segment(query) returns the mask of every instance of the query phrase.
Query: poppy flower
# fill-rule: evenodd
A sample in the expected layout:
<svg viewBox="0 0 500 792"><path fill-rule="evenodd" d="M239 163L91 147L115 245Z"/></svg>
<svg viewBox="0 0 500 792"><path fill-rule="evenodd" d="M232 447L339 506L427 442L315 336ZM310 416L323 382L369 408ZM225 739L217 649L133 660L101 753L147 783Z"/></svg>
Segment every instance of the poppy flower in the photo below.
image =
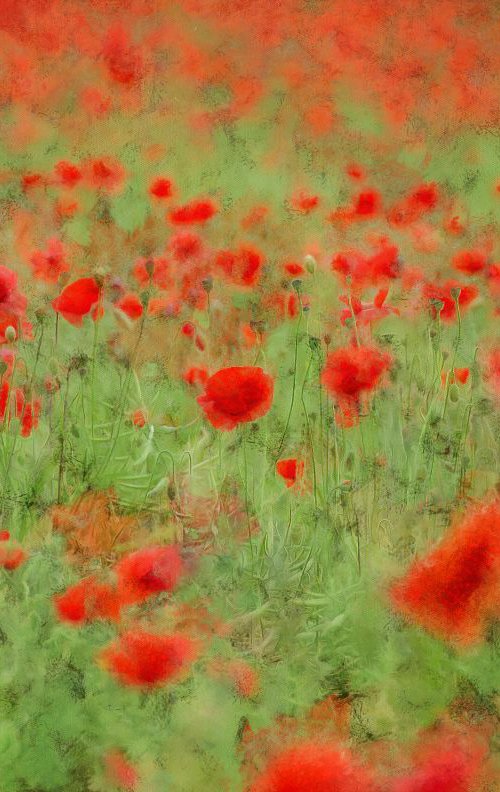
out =
<svg viewBox="0 0 500 792"><path fill-rule="evenodd" d="M82 326L83 318L86 315L95 307L99 300L100 292L99 286L92 277L78 279L65 287L59 296L52 301L52 306L54 310L62 315L67 321L75 326Z"/></svg>
<svg viewBox="0 0 500 792"><path fill-rule="evenodd" d="M79 167L67 161L61 161L56 164L54 169L57 181L62 186L68 188L72 188L82 179L82 173Z"/></svg>
<svg viewBox="0 0 500 792"><path fill-rule="evenodd" d="M258 205L253 207L245 217L241 221L240 225L244 230L248 230L262 223L268 214L270 209L264 205Z"/></svg>
<svg viewBox="0 0 500 792"><path fill-rule="evenodd" d="M122 558L115 567L118 580L118 589L122 601L127 604L139 603L160 592L172 591L178 583L183 571L183 564L178 548L173 545L146 547Z"/></svg>
<svg viewBox="0 0 500 792"><path fill-rule="evenodd" d="M481 777L487 752L486 746L474 733L461 735L445 733L426 741L415 750L413 760L414 766L410 773L395 778L390 792L451 792L472 792Z"/></svg>
<svg viewBox="0 0 500 792"><path fill-rule="evenodd" d="M392 313L398 315L399 311L394 307L385 305L385 300L388 293L388 289L380 289L374 297L373 303L366 303L354 297L349 298L349 295L341 295L339 298L347 307L341 311L341 322L345 325L347 321L353 318L353 313L358 325L371 324L388 316Z"/></svg>
<svg viewBox="0 0 500 792"><path fill-rule="evenodd" d="M94 577L88 577L71 586L64 593L54 597L54 604L59 620L75 624L81 624L99 619L118 620L120 612L120 602L116 592L111 586L99 583Z"/></svg>
<svg viewBox="0 0 500 792"><path fill-rule="evenodd" d="M452 266L457 270L467 275L474 275L482 271L486 267L487 261L487 256L482 251L476 250L464 250L455 255L452 261Z"/></svg>
<svg viewBox="0 0 500 792"><path fill-rule="evenodd" d="M309 194L304 191L300 191L291 197L291 205L294 210L300 214L307 215L319 206L319 197L316 195Z"/></svg>
<svg viewBox="0 0 500 792"><path fill-rule="evenodd" d="M477 641L483 634L488 618L499 614L500 590L500 501L497 500L469 511L461 521L457 522L436 547L425 557L414 562L401 580L394 584L391 590L391 598L395 607L410 619L439 637L465 644Z"/></svg>
<svg viewBox="0 0 500 792"><path fill-rule="evenodd" d="M233 252L228 250L219 252L216 257L215 261L216 265L232 283L241 286L252 287L258 282L264 261L262 253L252 246L246 245L242 245L237 251Z"/></svg>
<svg viewBox="0 0 500 792"><path fill-rule="evenodd" d="M138 785L140 778L138 773L133 765L125 756L121 751L115 750L107 753L104 759L107 777L111 784L125 790L134 790Z"/></svg>
<svg viewBox="0 0 500 792"><path fill-rule="evenodd" d="M121 187L125 178L125 171L120 162L113 158L109 157L88 160L83 166L83 170L87 183L95 189L101 190L108 193L112 193L118 191Z"/></svg>
<svg viewBox="0 0 500 792"><path fill-rule="evenodd" d="M321 376L321 380L330 396L335 399L348 422L353 420L359 415L361 397L368 395L379 385L383 376L389 369L392 363L392 359L390 355L370 346L353 346L339 348L329 354Z"/></svg>
<svg viewBox="0 0 500 792"><path fill-rule="evenodd" d="M251 788L251 792L322 792L369 792L374 786L368 772L356 765L350 752L343 748L326 743L308 741L299 743L285 750L269 763L267 767Z"/></svg>
<svg viewBox="0 0 500 792"><path fill-rule="evenodd" d="M65 259L65 252L62 243L56 238L51 238L48 242L46 251L35 251L30 258L30 264L32 268L34 277L49 283L56 283L62 273L69 271L69 266Z"/></svg>
<svg viewBox="0 0 500 792"><path fill-rule="evenodd" d="M217 213L217 207L211 200L194 200L193 201L170 211L168 218L172 224L198 224L205 223Z"/></svg>
<svg viewBox="0 0 500 792"><path fill-rule="evenodd" d="M41 412L41 399L35 398L25 404L21 416L21 426L20 430L21 436L25 438L30 437L33 430L38 428L39 419Z"/></svg>
<svg viewBox="0 0 500 792"><path fill-rule="evenodd" d="M287 262L282 266L287 275L294 277L296 277L304 275L306 271L304 267L300 264L296 262Z"/></svg>
<svg viewBox="0 0 500 792"><path fill-rule="evenodd" d="M447 372L442 371L441 378L442 384L446 385L447 379L450 384L454 384L456 382L462 385L466 384L469 378L470 372L469 368L454 368L453 371Z"/></svg>
<svg viewBox="0 0 500 792"><path fill-rule="evenodd" d="M397 278L400 273L399 251L397 247L385 241L373 254L367 255L357 250L349 250L336 254L331 261L331 270L341 276L344 283L348 277L353 287L360 287L370 285L377 286L382 282Z"/></svg>
<svg viewBox="0 0 500 792"><path fill-rule="evenodd" d="M144 427L147 422L148 418L146 411L143 409L138 409L133 412L131 417L133 425L140 428Z"/></svg>
<svg viewBox="0 0 500 792"><path fill-rule="evenodd" d="M209 671L217 677L221 677L230 681L237 695L243 698L251 698L257 695L260 687L258 674L254 668L246 662L239 659L235 659L227 661L220 659L216 659L209 665Z"/></svg>
<svg viewBox="0 0 500 792"><path fill-rule="evenodd" d="M430 283L424 284L422 290L422 294L425 300L429 305L432 314L435 318L439 313L441 320L448 322L453 321L456 317L456 306L453 294L457 292L460 311L464 312L477 297L479 293L477 288L471 285L465 286L456 281L452 280L444 282L442 285Z"/></svg>
<svg viewBox="0 0 500 792"><path fill-rule="evenodd" d="M149 191L151 195L157 198L162 199L171 197L173 194L173 182L169 179L160 177L153 180L149 187Z"/></svg>
<svg viewBox="0 0 500 792"><path fill-rule="evenodd" d="M273 400L274 384L272 378L259 367L225 367L209 377L205 385L205 392L196 399L202 408L211 424L216 428L226 431L234 429L238 424L256 420L266 414L270 408Z"/></svg>
<svg viewBox="0 0 500 792"><path fill-rule="evenodd" d="M203 245L200 237L194 233L185 231L187 232L178 232L171 237L169 244L169 248L172 252L172 255L175 260L179 262L184 262L196 257L201 253Z"/></svg>
<svg viewBox="0 0 500 792"><path fill-rule="evenodd" d="M27 554L20 546L6 545L2 545L0 548L0 567L1 567L8 571L14 571L28 558Z"/></svg>
<svg viewBox="0 0 500 792"><path fill-rule="evenodd" d="M130 44L127 32L121 25L113 25L107 32L103 44L102 53L109 75L113 81L122 85L128 86L132 85L140 80L143 74L144 68L143 58L139 49Z"/></svg>
<svg viewBox="0 0 500 792"><path fill-rule="evenodd" d="M13 326L17 326L17 319L23 316L27 306L27 300L25 296L19 292L17 287L18 277L16 273L4 266L0 265L0 316L3 318L14 317Z"/></svg>
<svg viewBox="0 0 500 792"><path fill-rule="evenodd" d="M485 365L485 378L490 388L495 395L500 398L500 347L490 350L486 358Z"/></svg>
<svg viewBox="0 0 500 792"><path fill-rule="evenodd" d="M139 630L131 630L121 635L119 639L101 652L101 658L106 668L123 683L130 686L149 687L166 684L179 678L193 661L197 653L197 646L195 642L183 634L160 635Z"/></svg>
<svg viewBox="0 0 500 792"><path fill-rule="evenodd" d="M208 373L205 368L197 367L191 367L184 373L183 378L186 383L192 386L196 385L203 386L206 382L208 378Z"/></svg>
<svg viewBox="0 0 500 792"><path fill-rule="evenodd" d="M132 275L140 286L145 287L152 281L154 285L161 289L166 289L173 285L173 281L170 272L170 263L166 257L156 257L148 259L142 257L135 262L132 271Z"/></svg>
<svg viewBox="0 0 500 792"><path fill-rule="evenodd" d="M283 459L276 462L276 472L284 479L285 483L288 488L292 487L296 482L296 481L302 477L304 468L304 461L299 461L295 458L290 458L288 459Z"/></svg>
<svg viewBox="0 0 500 792"><path fill-rule="evenodd" d="M125 293L114 305L133 321L134 321L140 318L143 312L143 306L138 296L133 293Z"/></svg>

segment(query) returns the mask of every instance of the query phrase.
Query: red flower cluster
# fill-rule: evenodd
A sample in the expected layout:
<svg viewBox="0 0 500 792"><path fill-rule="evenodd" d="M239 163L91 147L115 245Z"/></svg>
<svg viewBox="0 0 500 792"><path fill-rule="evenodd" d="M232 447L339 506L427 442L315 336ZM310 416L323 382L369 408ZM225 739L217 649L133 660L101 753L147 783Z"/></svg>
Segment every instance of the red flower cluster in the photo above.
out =
<svg viewBox="0 0 500 792"><path fill-rule="evenodd" d="M430 308L431 313L435 318L438 314L442 320L447 322L452 321L456 318L456 303L453 295L456 293L460 312L463 313L477 297L479 293L475 286L464 286L455 280L447 281L440 285L431 283L424 284L422 291L423 296Z"/></svg>
<svg viewBox="0 0 500 792"><path fill-rule="evenodd" d="M266 414L270 408L273 400L274 386L273 379L259 367L246 367L225 367L207 379L205 386L205 391L197 400L210 422L215 428L227 431L234 429L238 424L257 420Z"/></svg>
<svg viewBox="0 0 500 792"><path fill-rule="evenodd" d="M360 414L362 397L365 397L377 388L383 376L389 369L392 363L392 359L390 355L370 346L357 346L351 346L337 349L328 355L322 374L321 380L330 396L336 400L341 411L344 422L348 425L357 420Z"/></svg>
<svg viewBox="0 0 500 792"><path fill-rule="evenodd" d="M480 640L490 617L498 616L500 609L500 501L495 501L470 511L461 522L457 523L429 555L414 562L403 579L392 586L391 599L396 608L413 621L442 638L464 644Z"/></svg>

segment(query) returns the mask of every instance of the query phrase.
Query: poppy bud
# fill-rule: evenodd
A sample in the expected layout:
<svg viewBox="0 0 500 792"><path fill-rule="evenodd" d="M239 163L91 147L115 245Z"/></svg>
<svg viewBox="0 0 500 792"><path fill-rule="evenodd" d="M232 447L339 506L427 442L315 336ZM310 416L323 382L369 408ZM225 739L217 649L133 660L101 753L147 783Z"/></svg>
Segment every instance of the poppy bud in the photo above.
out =
<svg viewBox="0 0 500 792"><path fill-rule="evenodd" d="M317 263L315 259L312 255L308 254L307 254L304 259L304 264L307 270L310 274L314 274Z"/></svg>
<svg viewBox="0 0 500 792"><path fill-rule="evenodd" d="M212 277L208 276L208 277L203 279L202 281L202 285L207 294L210 293L213 287L213 281Z"/></svg>
<svg viewBox="0 0 500 792"><path fill-rule="evenodd" d="M12 325L8 325L5 331L5 337L7 342L10 343L14 342L16 340L17 334L15 329Z"/></svg>
<svg viewBox="0 0 500 792"><path fill-rule="evenodd" d="M454 403L458 402L459 398L459 392L458 387L456 384L452 384L450 388L449 393L449 397L450 401Z"/></svg>
<svg viewBox="0 0 500 792"><path fill-rule="evenodd" d="M294 279L291 284L294 289L297 293L300 293L302 282L300 279Z"/></svg>
<svg viewBox="0 0 500 792"><path fill-rule="evenodd" d="M150 279L151 278L152 278L154 271L154 262L152 259L148 259L145 263L144 265L146 272Z"/></svg>
<svg viewBox="0 0 500 792"><path fill-rule="evenodd" d="M450 289L450 293L455 302L458 301L462 290L461 289L460 287L453 287Z"/></svg>
<svg viewBox="0 0 500 792"><path fill-rule="evenodd" d="M174 482L170 482L167 488L167 495L170 501L174 500L176 496L176 490Z"/></svg>

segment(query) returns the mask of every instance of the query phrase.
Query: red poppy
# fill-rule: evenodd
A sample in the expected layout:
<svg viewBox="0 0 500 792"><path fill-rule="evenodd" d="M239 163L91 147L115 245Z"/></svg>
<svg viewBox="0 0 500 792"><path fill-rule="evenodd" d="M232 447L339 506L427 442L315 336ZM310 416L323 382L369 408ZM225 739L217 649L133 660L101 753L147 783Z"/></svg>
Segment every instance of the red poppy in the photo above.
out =
<svg viewBox="0 0 500 792"><path fill-rule="evenodd" d="M56 164L54 168L57 180L63 187L72 188L82 179L82 173L79 167L67 161L61 161Z"/></svg>
<svg viewBox="0 0 500 792"><path fill-rule="evenodd" d="M131 417L133 425L140 428L144 427L147 422L148 418L147 412L143 409L138 409L133 412Z"/></svg>
<svg viewBox="0 0 500 792"><path fill-rule="evenodd" d="M309 214L319 206L319 196L306 193L305 191L300 191L291 197L291 206L295 211L305 215Z"/></svg>
<svg viewBox="0 0 500 792"><path fill-rule="evenodd" d="M29 402L26 403L22 412L21 423L21 436L26 438L31 436L32 431L38 428L39 419L41 412L41 399L36 398Z"/></svg>
<svg viewBox="0 0 500 792"><path fill-rule="evenodd" d="M355 297L350 297L347 295L340 295L339 299L347 306L341 311L341 323L345 325L347 321L353 318L353 313L358 325L371 324L384 318L392 313L398 315L399 313L398 309L384 304L388 293L388 289L380 289L374 297L373 303L365 303Z"/></svg>
<svg viewBox="0 0 500 792"><path fill-rule="evenodd" d="M173 194L173 182L169 179L160 177L155 179L150 185L149 190L150 194L157 198L162 199L171 197Z"/></svg>
<svg viewBox="0 0 500 792"><path fill-rule="evenodd" d="M213 217L217 211L216 205L210 200L193 200L193 201L171 211L168 216L171 223L176 224L199 224L204 223Z"/></svg>
<svg viewBox="0 0 500 792"><path fill-rule="evenodd" d="M364 217L369 218L375 216L381 210L381 197L379 191L372 189L367 189L358 194L355 200L353 212L357 217Z"/></svg>
<svg viewBox="0 0 500 792"><path fill-rule="evenodd" d="M485 269L487 262L487 257L484 252L477 250L465 250L456 254L453 259L452 264L455 269L468 275L473 275Z"/></svg>
<svg viewBox="0 0 500 792"><path fill-rule="evenodd" d="M179 262L184 262L196 257L201 253L203 245L200 237L196 234L191 232L186 231L174 234L171 238L169 243L169 247L175 260Z"/></svg>
<svg viewBox="0 0 500 792"><path fill-rule="evenodd" d="M228 250L219 252L216 257L216 266L223 271L228 280L237 285L252 287L258 282L264 261L262 253L252 246L246 245L242 245L237 251L233 252Z"/></svg>
<svg viewBox="0 0 500 792"><path fill-rule="evenodd" d="M154 285L161 289L167 289L173 285L173 281L170 272L170 263L166 257L156 257L148 259L142 257L136 261L133 267L132 274L140 286L146 287L152 281Z"/></svg>
<svg viewBox="0 0 500 792"><path fill-rule="evenodd" d="M350 752L343 748L326 743L308 741L299 743L285 750L274 759L251 788L251 792L310 792L314 790L318 792L368 792L375 788L367 771L356 765Z"/></svg>
<svg viewBox="0 0 500 792"><path fill-rule="evenodd" d="M414 562L404 577L391 588L392 603L410 619L440 637L466 644L478 640L483 633L488 618L499 614L500 592L500 500L469 511L461 522L457 522L432 552L425 557Z"/></svg>
<svg viewBox="0 0 500 792"><path fill-rule="evenodd" d="M196 657L197 647L195 642L181 633L169 635L160 635L139 630L130 630L120 636L119 640L109 646L100 655L107 669L123 683L132 686L150 687L165 684L179 678Z"/></svg>
<svg viewBox="0 0 500 792"><path fill-rule="evenodd" d="M98 285L92 277L78 279L65 287L59 296L52 301L52 306L54 310L62 315L67 321L76 326L81 326L83 321L83 317L89 313L98 303L100 295L100 290Z"/></svg>
<svg viewBox="0 0 500 792"><path fill-rule="evenodd" d="M437 187L435 183L421 184L406 197L396 203L389 211L387 216L390 223L396 226L405 226L417 221L425 214L435 209L438 203L439 195Z"/></svg>
<svg viewBox="0 0 500 792"><path fill-rule="evenodd" d="M62 243L56 238L51 238L48 242L47 249L43 251L35 251L30 258L30 262L33 272L34 277L50 283L56 283L62 273L69 271L69 266L65 259L65 252Z"/></svg>
<svg viewBox="0 0 500 792"><path fill-rule="evenodd" d="M130 44L127 31L121 25L114 25L108 31L104 39L102 53L109 75L113 81L123 85L132 85L141 79L144 69L143 59L139 49Z"/></svg>
<svg viewBox="0 0 500 792"><path fill-rule="evenodd" d="M2 545L0 548L0 567L1 567L8 571L13 571L19 567L28 557L26 552L21 547L10 545Z"/></svg>
<svg viewBox="0 0 500 792"><path fill-rule="evenodd" d="M397 278L400 272L399 249L385 240L376 252L368 256L357 250L349 250L335 255L331 263L331 267L334 272L342 276L343 281L350 277L351 284L355 287L370 285L377 285L388 280Z"/></svg>
<svg viewBox="0 0 500 792"><path fill-rule="evenodd" d="M500 398L500 347L493 349L487 355L485 363L485 378L490 388L496 396Z"/></svg>
<svg viewBox="0 0 500 792"><path fill-rule="evenodd" d="M302 276L305 272L305 268L301 264L294 262L287 262L283 265L284 271L285 269L286 274L295 277Z"/></svg>
<svg viewBox="0 0 500 792"><path fill-rule="evenodd" d="M466 384L469 378L470 372L469 368L454 368L452 372L441 372L441 378L442 384L445 385L447 380L450 384L454 384L456 381L462 385Z"/></svg>
<svg viewBox="0 0 500 792"><path fill-rule="evenodd" d="M125 790L134 790L137 786L140 780L139 775L134 766L127 759L122 752L117 750L107 753L104 759L107 777L111 784Z"/></svg>
<svg viewBox="0 0 500 792"><path fill-rule="evenodd" d="M120 162L113 158L109 157L103 157L98 159L92 159L84 163L84 171L86 179L91 187L102 190L105 192L112 193L120 189L125 178L125 171Z"/></svg>
<svg viewBox="0 0 500 792"><path fill-rule="evenodd" d="M364 179L366 174L364 170L361 166L356 163L352 163L346 167L346 172L349 177L354 180L360 180Z"/></svg>
<svg viewBox="0 0 500 792"><path fill-rule="evenodd" d="M250 211L241 221L241 227L246 230L250 229L257 225L261 224L269 212L269 208L264 205L258 205L253 207Z"/></svg>
<svg viewBox="0 0 500 792"><path fill-rule="evenodd" d="M183 564L178 548L173 545L146 547L122 558L115 567L118 579L118 590L123 603L130 604L139 603L160 592L172 591L178 583L183 571Z"/></svg>
<svg viewBox="0 0 500 792"><path fill-rule="evenodd" d="M143 306L138 296L134 293L125 293L114 305L134 321L141 317L143 310Z"/></svg>
<svg viewBox="0 0 500 792"><path fill-rule="evenodd" d="M60 620L74 624L81 624L99 619L106 619L117 621L120 613L120 601L115 590L110 586L100 583L93 577L88 577L71 586L62 594L54 597L54 605Z"/></svg>
<svg viewBox="0 0 500 792"><path fill-rule="evenodd" d="M380 383L383 376L389 369L392 363L391 356L374 347L354 345L337 349L328 355L322 374L321 380L330 396L337 401L341 410L348 422L356 419L359 415L361 397L371 393Z"/></svg>
<svg viewBox="0 0 500 792"><path fill-rule="evenodd" d="M276 472L284 479L285 483L288 488L292 487L296 482L296 481L302 477L304 468L304 461L299 461L295 458L290 458L288 459L283 459L276 462Z"/></svg>
<svg viewBox="0 0 500 792"><path fill-rule="evenodd" d="M415 751L414 760L415 767L411 772L395 779L390 792L471 792L484 786L477 787L476 784L481 777L487 752L486 746L475 734L457 735L444 733L438 739L428 740Z"/></svg>
<svg viewBox="0 0 500 792"><path fill-rule="evenodd" d="M273 400L274 384L272 378L259 367L243 367L224 368L209 377L205 385L205 392L197 398L209 421L216 428L226 431L234 429L238 424L256 420L266 414L270 408Z"/></svg>
<svg viewBox="0 0 500 792"><path fill-rule="evenodd" d="M0 316L2 319L10 317L14 317L14 321L10 323L17 329L18 319L23 316L27 306L27 300L25 296L19 292L17 287L18 277L16 273L4 266L0 265Z"/></svg>
<svg viewBox="0 0 500 792"><path fill-rule="evenodd" d="M208 379L208 373L205 368L195 367L191 367L184 373L183 378L186 383L193 386L195 385L204 386Z"/></svg>
<svg viewBox="0 0 500 792"><path fill-rule="evenodd" d="M422 292L424 298L430 307L431 313L435 318L438 314L443 321L453 321L456 316L456 305L453 295L456 291L458 295L458 302L461 312L465 311L469 306L477 297L479 293L475 286L465 286L456 281L453 280L444 282L442 285L429 283L423 285Z"/></svg>

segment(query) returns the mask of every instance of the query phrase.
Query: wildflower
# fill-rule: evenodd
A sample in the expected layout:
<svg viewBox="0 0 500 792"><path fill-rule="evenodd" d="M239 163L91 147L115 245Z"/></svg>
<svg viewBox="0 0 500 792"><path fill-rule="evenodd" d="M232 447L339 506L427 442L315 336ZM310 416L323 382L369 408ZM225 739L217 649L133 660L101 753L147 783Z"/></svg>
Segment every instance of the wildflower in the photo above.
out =
<svg viewBox="0 0 500 792"><path fill-rule="evenodd" d="M300 214L307 215L319 206L319 197L316 195L309 194L304 191L300 191L291 197L291 205L294 210Z"/></svg>
<svg viewBox="0 0 500 792"><path fill-rule="evenodd" d="M296 262L287 262L282 266L286 274L295 277L301 276L305 274L305 268L300 264Z"/></svg>
<svg viewBox="0 0 500 792"><path fill-rule="evenodd" d="M30 262L33 272L34 277L49 283L56 283L62 274L69 271L69 266L65 259L65 252L62 243L56 238L51 238L48 242L47 249L43 251L35 251L30 258Z"/></svg>
<svg viewBox="0 0 500 792"><path fill-rule="evenodd" d="M19 566L25 562L27 558L27 554L21 547L13 545L2 545L0 548L0 567L2 567L8 571L15 571Z"/></svg>
<svg viewBox="0 0 500 792"><path fill-rule="evenodd" d="M161 199L168 198L173 195L173 182L169 179L160 177L153 180L149 187L149 193L156 198Z"/></svg>
<svg viewBox="0 0 500 792"><path fill-rule="evenodd" d="M204 223L213 217L217 212L217 207L211 200L196 200L172 210L168 215L169 219L172 224L199 224Z"/></svg>
<svg viewBox="0 0 500 792"><path fill-rule="evenodd" d="M224 368L209 377L205 385L205 391L197 400L212 425L216 428L226 431L234 429L238 424L256 420L266 414L271 407L274 389L273 379L259 367L243 367Z"/></svg>
<svg viewBox="0 0 500 792"><path fill-rule="evenodd" d="M442 285L430 283L424 284L422 290L423 297L430 306L431 313L435 318L438 314L443 321L453 321L456 317L456 304L453 295L458 289L458 304L461 312L464 312L477 297L479 292L475 286L464 286L454 280L444 282Z"/></svg>
<svg viewBox="0 0 500 792"><path fill-rule="evenodd" d="M465 385L469 378L470 372L469 368L454 368L453 371L447 372L442 372L441 377L442 384L446 385L447 379L449 384L460 383L458 384Z"/></svg>
<svg viewBox="0 0 500 792"><path fill-rule="evenodd" d="M266 769L251 788L251 792L322 792L367 792L375 788L367 771L355 764L352 756L346 749L327 743L307 741L299 743L285 750L269 763Z"/></svg>
<svg viewBox="0 0 500 792"><path fill-rule="evenodd" d="M485 378L493 393L500 399L500 346L490 351L486 358L485 373Z"/></svg>
<svg viewBox="0 0 500 792"><path fill-rule="evenodd" d="M304 468L304 461L299 461L295 458L290 458L288 459L283 459L276 462L276 473L284 479L285 483L288 488L292 487L296 482L296 481L302 477Z"/></svg>
<svg viewBox="0 0 500 792"><path fill-rule="evenodd" d="M59 296L52 301L52 305L55 311L61 314L67 321L76 326L81 326L84 317L95 307L99 300L100 294L100 290L96 281L92 278L81 278L65 287Z"/></svg>
<svg viewBox="0 0 500 792"><path fill-rule="evenodd" d="M113 158L109 157L104 157L96 159L91 159L84 163L83 170L87 183L92 187L108 193L114 193L120 189L125 178L125 171L120 162Z"/></svg>
<svg viewBox="0 0 500 792"><path fill-rule="evenodd" d="M116 592L111 586L99 583L94 577L88 577L71 586L64 593L54 597L54 605L60 620L74 624L81 624L99 619L108 619L114 621L118 620L120 612L120 602Z"/></svg>
<svg viewBox="0 0 500 792"><path fill-rule="evenodd" d="M184 673L196 657L197 647L195 642L181 633L162 635L146 632L138 629L125 632L118 640L107 647L101 654L101 658L106 668L123 683L127 685L143 687L151 687L168 683L177 679Z"/></svg>
<svg viewBox="0 0 500 792"><path fill-rule="evenodd" d="M102 55L108 71L109 75L113 81L123 85L129 86L140 80L143 73L144 67L142 56L140 50L129 43L128 35L125 29L119 25L114 25L108 30L103 43Z"/></svg>
<svg viewBox="0 0 500 792"><path fill-rule="evenodd" d="M140 318L143 312L143 306L138 296L134 293L130 292L125 294L115 303L115 307L122 311L127 316L134 321Z"/></svg>
<svg viewBox="0 0 500 792"><path fill-rule="evenodd" d="M202 240L197 234L190 232L178 232L172 236L169 243L169 247L175 260L179 262L185 262L198 256L202 250Z"/></svg>
<svg viewBox="0 0 500 792"><path fill-rule="evenodd" d="M133 425L140 428L144 427L147 422L148 418L147 412L143 409L136 409L132 414L131 418Z"/></svg>
<svg viewBox="0 0 500 792"><path fill-rule="evenodd" d="M57 181L62 186L70 189L77 185L82 178L82 173L79 167L67 161L61 161L56 164L54 169Z"/></svg>
<svg viewBox="0 0 500 792"><path fill-rule="evenodd" d="M200 386L204 386L208 379L208 372L205 368L199 367L191 367L184 373L183 378L186 383L193 386L196 385Z"/></svg>
<svg viewBox="0 0 500 792"><path fill-rule="evenodd" d="M133 266L132 275L140 286L145 287L152 281L154 285L161 289L168 289L173 283L170 273L170 263L166 257L156 257L151 259L142 258L138 259Z"/></svg>
<svg viewBox="0 0 500 792"><path fill-rule="evenodd" d="M452 261L452 266L457 270L467 275L474 275L484 270L487 263L487 256L482 251L476 250L464 250L455 255Z"/></svg>
<svg viewBox="0 0 500 792"><path fill-rule="evenodd" d="M391 599L396 608L410 619L439 637L465 644L477 641L483 634L488 617L498 614L500 586L500 501L496 500L468 512L427 556L414 562L401 580L394 584L391 590Z"/></svg>
<svg viewBox="0 0 500 792"><path fill-rule="evenodd" d="M231 282L239 286L245 286L252 287L258 282L264 261L262 253L252 246L248 245L242 245L236 252L228 251L221 251L217 254L215 262L217 266Z"/></svg>
<svg viewBox="0 0 500 792"><path fill-rule="evenodd" d="M118 588L122 601L127 604L139 603L160 592L172 591L178 583L183 571L183 564L178 548L173 545L146 547L122 558L115 567L118 580Z"/></svg>
<svg viewBox="0 0 500 792"><path fill-rule="evenodd" d="M139 775L135 768L132 764L121 751L115 750L107 753L104 759L107 777L111 784L125 790L134 790L137 786L140 780Z"/></svg>
<svg viewBox="0 0 500 792"><path fill-rule="evenodd" d="M357 324L370 324L376 321L379 321L392 313L398 315L399 313L398 309L384 304L388 293L388 289L380 289L374 297L373 303L366 303L354 297L349 298L349 295L341 295L339 298L347 307L341 311L341 322L345 325L348 320L352 319L354 314Z"/></svg>
<svg viewBox="0 0 500 792"><path fill-rule="evenodd" d="M322 374L321 380L330 396L336 400L344 416L348 423L359 417L361 397L369 394L377 388L383 376L389 369L392 363L392 359L390 355L370 346L353 346L338 348L328 355Z"/></svg>

